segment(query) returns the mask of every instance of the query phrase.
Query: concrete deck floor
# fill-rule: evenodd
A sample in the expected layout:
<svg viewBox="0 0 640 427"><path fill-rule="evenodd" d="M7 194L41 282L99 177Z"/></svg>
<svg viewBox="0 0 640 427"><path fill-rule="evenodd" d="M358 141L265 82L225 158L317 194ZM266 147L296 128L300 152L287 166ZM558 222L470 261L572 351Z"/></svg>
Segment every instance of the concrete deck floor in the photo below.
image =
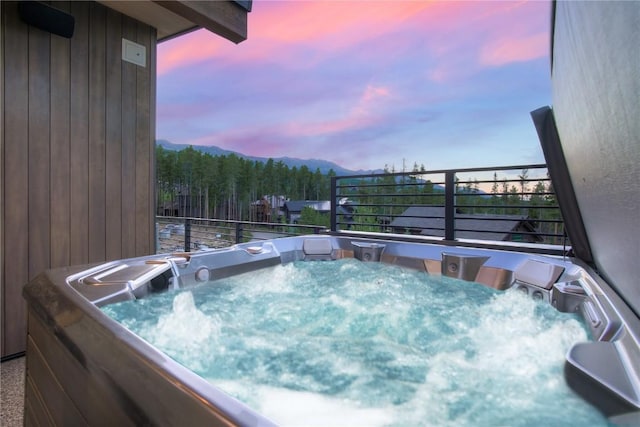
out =
<svg viewBox="0 0 640 427"><path fill-rule="evenodd" d="M23 425L24 397L25 363L25 357L18 358L0 363L0 411L1 415L0 422L0 426L5 427L17 427Z"/></svg>

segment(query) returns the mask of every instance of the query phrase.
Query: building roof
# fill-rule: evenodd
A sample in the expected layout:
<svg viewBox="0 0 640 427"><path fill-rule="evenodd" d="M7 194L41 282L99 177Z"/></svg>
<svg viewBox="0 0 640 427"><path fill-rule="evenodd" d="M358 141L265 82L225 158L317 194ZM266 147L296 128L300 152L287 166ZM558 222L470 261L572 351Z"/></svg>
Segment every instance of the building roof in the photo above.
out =
<svg viewBox="0 0 640 427"><path fill-rule="evenodd" d="M284 208L289 214L294 213L301 213L305 207L309 207L319 212L327 213L331 211L331 201L311 201L288 201L284 203ZM354 206L343 202L343 204L339 204L336 208L337 214L346 216L345 219L349 221L353 221L352 217L354 210Z"/></svg>
<svg viewBox="0 0 640 427"><path fill-rule="evenodd" d="M289 212L300 212L306 207L310 207L317 211L324 212L329 212L331 209L331 201L325 201L303 200L301 201L289 201L285 202L285 209Z"/></svg>
<svg viewBox="0 0 640 427"><path fill-rule="evenodd" d="M246 40L247 36L247 14L251 9L251 0L201 1L175 0L161 1L144 0L134 1L111 0L101 0L97 2L147 24L157 29L157 37L159 41L165 40L200 28L206 29L236 43Z"/></svg>
<svg viewBox="0 0 640 427"><path fill-rule="evenodd" d="M532 233L536 232L533 221L524 215L467 214L456 212L455 219L456 237L468 239L487 240L509 240L511 234L524 230ZM444 237L445 221L444 217L445 211L444 207L432 206L413 206L406 209L402 214L392 220L389 227L421 230L420 234L439 237ZM533 238L540 241L539 237Z"/></svg>

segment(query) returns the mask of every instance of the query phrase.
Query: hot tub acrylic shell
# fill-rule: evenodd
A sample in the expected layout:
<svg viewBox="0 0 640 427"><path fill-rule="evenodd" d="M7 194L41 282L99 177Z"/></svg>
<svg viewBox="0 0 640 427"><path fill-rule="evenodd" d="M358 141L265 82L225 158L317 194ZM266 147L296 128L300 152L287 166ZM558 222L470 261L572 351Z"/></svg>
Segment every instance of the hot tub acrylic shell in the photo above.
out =
<svg viewBox="0 0 640 427"><path fill-rule="evenodd" d="M538 299L546 301L561 311L580 313L591 330L593 341L578 344L568 352L564 377L573 389L614 421L623 423L640 421L640 321L605 283L578 261L516 252L342 236L303 236L237 245L229 248L197 253L159 255L111 262L105 264L57 269L44 272L25 287L24 294L28 304L27 380L25 406L25 424L91 425L108 423L114 425L274 425L270 421L174 361L102 313L98 306L138 298L169 289L178 289L254 270L295 261L329 261L342 258L357 258L364 262L381 262L478 282L499 290L515 287Z"/></svg>

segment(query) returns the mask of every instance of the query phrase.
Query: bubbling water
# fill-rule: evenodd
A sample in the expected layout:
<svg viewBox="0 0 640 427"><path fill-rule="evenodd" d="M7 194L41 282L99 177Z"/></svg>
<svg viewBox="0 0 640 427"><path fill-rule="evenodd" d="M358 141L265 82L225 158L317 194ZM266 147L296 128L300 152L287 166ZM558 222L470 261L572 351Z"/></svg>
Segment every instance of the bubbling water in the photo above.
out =
<svg viewBox="0 0 640 427"><path fill-rule="evenodd" d="M557 312L552 307L513 290L501 292L476 284L376 263L363 263L353 259L330 262L298 262L217 281L185 291L103 307L105 312L185 366L281 425L452 426L504 425L515 426L554 425L607 425L606 420L593 408L578 398L567 388L562 375L565 353L574 343L587 340L587 332L576 316Z"/></svg>

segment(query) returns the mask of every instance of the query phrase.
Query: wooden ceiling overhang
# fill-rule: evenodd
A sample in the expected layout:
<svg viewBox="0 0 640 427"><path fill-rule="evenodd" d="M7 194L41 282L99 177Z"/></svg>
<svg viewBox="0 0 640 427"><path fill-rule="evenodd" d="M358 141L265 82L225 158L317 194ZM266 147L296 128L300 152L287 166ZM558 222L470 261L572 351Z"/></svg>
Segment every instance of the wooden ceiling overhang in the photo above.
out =
<svg viewBox="0 0 640 427"><path fill-rule="evenodd" d="M98 2L108 7L156 28L158 41L166 40L200 28L208 30L235 43L239 43L247 39L247 16L251 8L251 1L204 1L182 0L142 0L132 1L110 0L102 0Z"/></svg>

